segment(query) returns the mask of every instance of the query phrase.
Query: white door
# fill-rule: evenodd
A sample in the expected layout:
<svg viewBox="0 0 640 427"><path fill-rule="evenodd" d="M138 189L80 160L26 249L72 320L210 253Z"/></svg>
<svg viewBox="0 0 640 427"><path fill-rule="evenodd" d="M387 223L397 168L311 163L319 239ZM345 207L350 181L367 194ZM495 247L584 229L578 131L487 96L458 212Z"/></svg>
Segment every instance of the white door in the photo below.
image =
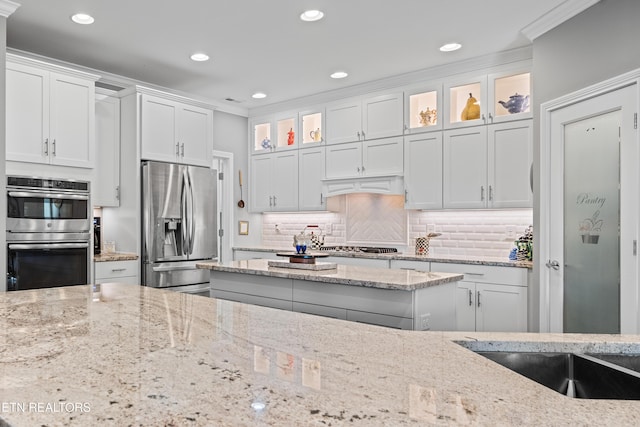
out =
<svg viewBox="0 0 640 427"><path fill-rule="evenodd" d="M249 201L252 212L263 212L272 210L273 202L273 187L272 169L273 159L271 155L267 154L257 155L251 157L250 182Z"/></svg>
<svg viewBox="0 0 640 427"><path fill-rule="evenodd" d="M85 167L90 168L94 167L95 115L95 88L93 82L82 79L54 73L50 73L50 155L51 163L64 166Z"/></svg>
<svg viewBox="0 0 640 427"><path fill-rule="evenodd" d="M632 85L549 112L547 126L548 142L541 147L541 174L549 173L547 182L541 180L541 258L539 262L541 283L541 330L546 320L551 332L610 333L637 333L638 291L637 258L636 253L638 222L638 163L637 132L634 128L634 116L636 112L636 86Z"/></svg>
<svg viewBox="0 0 640 427"><path fill-rule="evenodd" d="M405 209L442 209L442 132L432 132L404 137L404 177L406 194L405 195Z"/></svg>
<svg viewBox="0 0 640 427"><path fill-rule="evenodd" d="M178 115L177 126L177 135L180 151L180 161L186 164L204 166L209 166L211 161L211 154L213 147L213 139L212 135L213 127L213 116L212 111L188 105L183 105L177 111Z"/></svg>
<svg viewBox="0 0 640 427"><path fill-rule="evenodd" d="M233 154L228 152L214 151L212 165L213 169L217 170L219 175L223 179L218 179L217 184L217 220L218 249L217 253L219 262L227 262L233 260L233 251L234 219L233 214L236 206L236 202L233 198L234 193L233 189L235 181Z"/></svg>
<svg viewBox="0 0 640 427"><path fill-rule="evenodd" d="M298 151L298 168L299 194L298 198L299 210L303 211L320 210L325 209L325 198L322 192L322 182L325 172L325 147L314 147L312 148L305 148Z"/></svg>
<svg viewBox="0 0 640 427"><path fill-rule="evenodd" d="M387 138L370 141L366 141L362 143L362 171L363 175L368 176L393 175L393 174L402 175L404 169L403 164L404 160L403 153L403 141L402 137L396 137L394 138Z"/></svg>
<svg viewBox="0 0 640 427"><path fill-rule="evenodd" d="M443 149L443 205L445 209L470 208L485 208L487 204L488 191L487 182L487 131L486 126L478 126L473 128L449 131L444 132Z"/></svg>
<svg viewBox="0 0 640 427"><path fill-rule="evenodd" d="M48 146L47 146L49 135L49 72L33 68L20 64L7 63L6 80L6 159L10 160L39 163L49 163Z"/></svg>
<svg viewBox="0 0 640 427"><path fill-rule="evenodd" d="M298 151L293 151L277 152L272 154L273 158L272 167L272 178L273 210L282 211L298 211Z"/></svg>
<svg viewBox="0 0 640 427"><path fill-rule="evenodd" d="M332 105L326 108L326 132L327 136L326 140L327 144L343 143L353 141L358 141L362 139L362 106L361 102L358 98Z"/></svg>
<svg viewBox="0 0 640 427"><path fill-rule="evenodd" d="M501 284L483 284L477 283L476 288L476 330L487 332L527 332L527 287L499 285Z"/></svg>
<svg viewBox="0 0 640 427"><path fill-rule="evenodd" d="M174 162L178 160L179 148L176 137L177 126L176 124L177 110L178 106L174 102L157 97L146 95L142 95L141 108L141 143L142 159L170 162Z"/></svg>
<svg viewBox="0 0 640 427"><path fill-rule="evenodd" d="M362 142L355 142L344 144L326 146L326 178L348 178L361 176L362 162Z"/></svg>
<svg viewBox="0 0 640 427"><path fill-rule="evenodd" d="M488 126L488 193L489 207L498 208L529 208L533 206L533 194L530 182L530 170L533 159L533 143L532 120L514 122Z"/></svg>
<svg viewBox="0 0 640 427"><path fill-rule="evenodd" d="M401 135L403 134L403 92L399 92L391 94L382 95L367 99L363 101L363 119L364 133L362 139L372 140L373 139Z"/></svg>
<svg viewBox="0 0 640 427"><path fill-rule="evenodd" d="M456 330L461 331L476 331L476 309L475 305L476 299L476 285L472 282L460 281L457 283L456 294Z"/></svg>

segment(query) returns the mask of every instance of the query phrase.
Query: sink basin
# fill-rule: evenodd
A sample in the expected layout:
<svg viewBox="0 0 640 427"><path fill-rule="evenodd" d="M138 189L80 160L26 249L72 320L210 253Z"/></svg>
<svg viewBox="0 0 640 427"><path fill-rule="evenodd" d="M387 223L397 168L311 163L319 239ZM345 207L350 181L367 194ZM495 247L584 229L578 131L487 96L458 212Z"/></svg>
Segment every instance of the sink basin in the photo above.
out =
<svg viewBox="0 0 640 427"><path fill-rule="evenodd" d="M600 355L596 358L592 355L565 353L527 352L486 352L482 351L477 353L557 392L572 397L590 399L607 399L640 400L640 356L606 355ZM620 365L627 362L627 367Z"/></svg>

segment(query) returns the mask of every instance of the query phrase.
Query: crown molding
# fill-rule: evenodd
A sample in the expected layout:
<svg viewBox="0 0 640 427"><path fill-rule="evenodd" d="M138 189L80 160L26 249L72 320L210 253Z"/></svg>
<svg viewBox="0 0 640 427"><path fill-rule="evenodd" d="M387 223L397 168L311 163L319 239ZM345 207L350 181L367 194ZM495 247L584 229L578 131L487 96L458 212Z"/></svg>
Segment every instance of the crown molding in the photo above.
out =
<svg viewBox="0 0 640 427"><path fill-rule="evenodd" d="M97 86L107 86L108 89L116 91L120 89L130 88L135 91L137 87L141 87L146 88L147 92L172 96L176 100L180 100L184 101L188 99L192 104L197 105L220 112L227 113L244 117L248 117L248 109L240 106L231 106L219 102L206 99L195 94L182 92L159 86L146 82L75 64L12 48L7 48L7 56L16 62L31 63L32 66L36 62L42 67L49 68L56 67L62 67L68 72L87 73L84 75L95 75Z"/></svg>
<svg viewBox="0 0 640 427"><path fill-rule="evenodd" d="M20 4L9 0L0 0L0 16L7 18L15 12L20 6Z"/></svg>
<svg viewBox="0 0 640 427"><path fill-rule="evenodd" d="M532 41L554 28L590 7L599 2L601 0L568 0L545 14L525 27L520 31L531 41Z"/></svg>
<svg viewBox="0 0 640 427"><path fill-rule="evenodd" d="M325 104L347 98L361 96L378 92L391 90L434 82L441 83L454 77L462 77L469 75L486 72L497 67L501 68L514 66L517 70L531 65L532 55L532 46L523 47L472 58L419 70L347 87L319 93L303 97L288 100L249 109L249 117L261 116L283 111L307 108L316 105Z"/></svg>

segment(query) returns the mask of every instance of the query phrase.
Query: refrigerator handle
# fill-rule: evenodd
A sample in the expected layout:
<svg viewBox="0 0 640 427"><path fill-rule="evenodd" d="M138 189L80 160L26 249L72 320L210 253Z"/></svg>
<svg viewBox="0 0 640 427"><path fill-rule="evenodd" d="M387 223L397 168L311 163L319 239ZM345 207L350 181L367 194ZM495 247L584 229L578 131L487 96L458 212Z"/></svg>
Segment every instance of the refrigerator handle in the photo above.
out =
<svg viewBox="0 0 640 427"><path fill-rule="evenodd" d="M189 197L188 191L189 191L188 187L186 169L183 172L183 178L181 196L181 223L182 246L182 253L187 256L189 248L189 235L188 224L189 220L187 210L188 199Z"/></svg>
<svg viewBox="0 0 640 427"><path fill-rule="evenodd" d="M190 219L189 238L189 256L193 253L196 225L196 217L195 219L196 205L195 207L196 201L193 192L193 187L192 183L191 174L187 168L188 183L189 189L189 199L190 203L189 210Z"/></svg>

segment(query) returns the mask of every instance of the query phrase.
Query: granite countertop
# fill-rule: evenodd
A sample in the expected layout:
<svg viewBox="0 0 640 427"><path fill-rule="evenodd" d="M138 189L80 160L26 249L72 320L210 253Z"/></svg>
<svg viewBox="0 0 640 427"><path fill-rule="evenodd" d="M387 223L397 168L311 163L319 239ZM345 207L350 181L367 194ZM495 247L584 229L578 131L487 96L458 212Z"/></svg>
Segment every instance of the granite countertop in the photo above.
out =
<svg viewBox="0 0 640 427"><path fill-rule="evenodd" d="M103 253L94 255L94 262L105 262L118 261L137 260L139 255L132 253L123 253L117 252L115 253Z"/></svg>
<svg viewBox="0 0 640 427"><path fill-rule="evenodd" d="M250 260L239 260L226 263L212 262L195 263L197 268L226 272L285 278L346 285L398 290L411 291L456 281L463 279L463 275L454 273L423 272L421 271L366 267L347 265L337 265L336 269L315 271L281 267L273 267L268 265L269 261L265 259L254 259Z"/></svg>
<svg viewBox="0 0 640 427"><path fill-rule="evenodd" d="M583 343L640 351L640 336L587 336L583 335L455 333L404 331L150 288L111 283L102 285L94 291L91 285L0 293L2 338L4 351L0 351L2 401L0 417L11 426L56 425L79 426L97 425L296 426L508 425L527 426L554 425L638 425L640 421L640 401L574 399L558 394L456 344L455 340L508 342L515 346Z"/></svg>
<svg viewBox="0 0 640 427"><path fill-rule="evenodd" d="M403 252L378 254L374 253L334 251L333 251L322 251L322 253L326 253L332 256L340 257L374 259L391 260L402 260L432 262L453 263L498 266L526 268L532 269L533 265L532 261L513 261L499 257L460 256L432 256L416 255L412 253L401 253ZM233 250L263 252L271 252L290 251L292 248L248 247L234 247Z"/></svg>

